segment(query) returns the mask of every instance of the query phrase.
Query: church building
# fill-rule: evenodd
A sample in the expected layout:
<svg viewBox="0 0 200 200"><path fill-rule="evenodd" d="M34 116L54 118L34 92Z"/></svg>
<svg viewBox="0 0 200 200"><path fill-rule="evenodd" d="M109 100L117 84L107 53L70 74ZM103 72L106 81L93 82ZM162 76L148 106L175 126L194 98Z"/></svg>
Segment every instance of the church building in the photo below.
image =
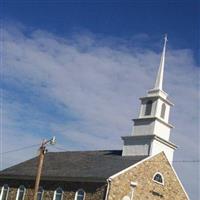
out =
<svg viewBox="0 0 200 200"><path fill-rule="evenodd" d="M167 93L163 91L163 80L165 60L167 37L165 37L161 59L154 87L148 91L146 96L140 98L141 102L140 112L138 118L133 119L133 131L130 136L122 136L123 146L122 150L81 151L53 152L48 152L45 156L41 179L37 197L38 200L148 200L190 200L172 165L174 151L178 147L170 141L170 132L173 127L169 122L169 118L170 110L173 104L168 98ZM36 157L6 169L0 172L0 200L33 200L35 180L38 162L38 158Z"/></svg>

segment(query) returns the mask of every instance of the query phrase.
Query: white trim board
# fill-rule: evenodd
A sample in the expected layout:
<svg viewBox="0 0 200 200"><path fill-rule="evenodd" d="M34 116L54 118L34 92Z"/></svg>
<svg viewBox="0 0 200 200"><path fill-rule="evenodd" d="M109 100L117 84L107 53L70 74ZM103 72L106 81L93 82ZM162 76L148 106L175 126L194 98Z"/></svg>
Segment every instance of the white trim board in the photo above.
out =
<svg viewBox="0 0 200 200"><path fill-rule="evenodd" d="M112 181L112 179L113 179L118 176L126 172L135 167L148 160L149 160L154 157L158 155L159 154L163 153L166 158L166 159L175 175L183 190L185 194L188 199L189 200L190 200L190 199L181 182L174 168L167 158L165 153L163 151L155 155L150 156L136 163L121 171L109 177L107 180Z"/></svg>
<svg viewBox="0 0 200 200"><path fill-rule="evenodd" d="M150 159L159 154L161 153L158 153L158 154L150 156L132 165L127 168L126 168L123 170L109 177L110 180L111 178L111 180L120 175L131 169L144 162Z"/></svg>
<svg viewBox="0 0 200 200"><path fill-rule="evenodd" d="M23 198L22 199L24 200L26 193L26 187L24 185L20 185L18 188L17 192L16 199L17 200L19 199L20 187L22 186L24 189Z"/></svg>
<svg viewBox="0 0 200 200"><path fill-rule="evenodd" d="M174 168L172 164L168 161L168 162L170 165L175 175L183 190L188 199L189 200L190 200L190 199L182 184Z"/></svg>

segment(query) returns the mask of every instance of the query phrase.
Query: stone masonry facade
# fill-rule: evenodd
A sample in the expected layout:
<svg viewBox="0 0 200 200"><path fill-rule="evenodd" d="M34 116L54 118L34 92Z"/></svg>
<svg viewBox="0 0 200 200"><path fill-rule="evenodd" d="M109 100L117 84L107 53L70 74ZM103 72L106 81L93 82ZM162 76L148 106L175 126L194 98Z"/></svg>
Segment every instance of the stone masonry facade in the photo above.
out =
<svg viewBox="0 0 200 200"><path fill-rule="evenodd" d="M53 200L54 192L60 186L63 190L63 200L74 200L75 194L78 189L82 189L86 192L86 196L84 200L104 200L106 195L107 189L108 188L108 198L105 200L123 200L123 197L127 196L131 197L133 193L133 196L133 200L189 200L186 193L184 191L164 153L161 153L153 157L144 161L137 165L137 164L124 170L117 175L111 176L111 181L108 187L107 184L106 182L87 182L53 181L41 181L41 185L44 190L43 200ZM9 190L8 200L16 200L17 189L20 185L24 185L26 189L26 194L24 200L33 200L33 195L34 181L28 180L2 179L0 179L0 186L1 188L4 184L8 184L10 189ZM153 177L157 171L162 174L164 178L164 183L163 185L154 181ZM131 182L136 182L137 186L132 194Z"/></svg>
<svg viewBox="0 0 200 200"><path fill-rule="evenodd" d="M88 182L82 183L84 182L75 182L55 181L41 181L41 186L42 186L44 190L43 197L44 200L53 200L54 192L60 186L63 190L63 199L61 200L74 200L76 191L79 189L83 189L86 193L85 200L101 200L105 199L106 187L106 183L99 183L91 182L93 183ZM24 185L26 189L26 192L24 200L33 200L34 185L34 181L22 180L17 180L11 179L13 180L6 179L8 180L2 180L1 178L0 183L0 187L1 187L5 184L9 184L9 190L8 199L6 200L16 200L17 190L20 185Z"/></svg>
<svg viewBox="0 0 200 200"><path fill-rule="evenodd" d="M109 191L108 200L122 200L125 195L131 197L132 193L131 186L130 187L131 182L136 182L137 185L133 193L133 200L189 200L186 194L181 186L164 153L161 153L139 164L132 168L130 168L126 171L118 175L113 177L110 184ZM158 183L153 181L153 177L156 172L160 172L164 178L164 185Z"/></svg>

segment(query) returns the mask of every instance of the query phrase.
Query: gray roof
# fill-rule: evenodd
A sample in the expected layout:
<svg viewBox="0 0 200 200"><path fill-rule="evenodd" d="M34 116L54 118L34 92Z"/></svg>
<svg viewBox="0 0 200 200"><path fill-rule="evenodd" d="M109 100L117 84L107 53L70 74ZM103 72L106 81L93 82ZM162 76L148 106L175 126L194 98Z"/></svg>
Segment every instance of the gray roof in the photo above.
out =
<svg viewBox="0 0 200 200"><path fill-rule="evenodd" d="M114 174L132 165L145 158L144 156L122 156L122 150L103 150L101 151L80 151L54 152L50 152L45 155L44 166L43 165L42 178L44 180L90 180L100 180L105 181L109 177ZM36 157L6 169L0 172L0 178L6 177L7 178L19 178L34 179L36 174L38 158Z"/></svg>

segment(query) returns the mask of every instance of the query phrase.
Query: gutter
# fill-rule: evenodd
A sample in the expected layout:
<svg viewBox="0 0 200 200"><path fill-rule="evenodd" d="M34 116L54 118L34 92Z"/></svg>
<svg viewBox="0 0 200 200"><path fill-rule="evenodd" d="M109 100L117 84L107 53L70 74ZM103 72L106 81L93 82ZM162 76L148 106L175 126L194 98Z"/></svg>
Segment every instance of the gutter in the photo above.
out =
<svg viewBox="0 0 200 200"><path fill-rule="evenodd" d="M106 193L105 200L108 200L110 189L112 179L110 178L108 178L107 181L107 189Z"/></svg>

